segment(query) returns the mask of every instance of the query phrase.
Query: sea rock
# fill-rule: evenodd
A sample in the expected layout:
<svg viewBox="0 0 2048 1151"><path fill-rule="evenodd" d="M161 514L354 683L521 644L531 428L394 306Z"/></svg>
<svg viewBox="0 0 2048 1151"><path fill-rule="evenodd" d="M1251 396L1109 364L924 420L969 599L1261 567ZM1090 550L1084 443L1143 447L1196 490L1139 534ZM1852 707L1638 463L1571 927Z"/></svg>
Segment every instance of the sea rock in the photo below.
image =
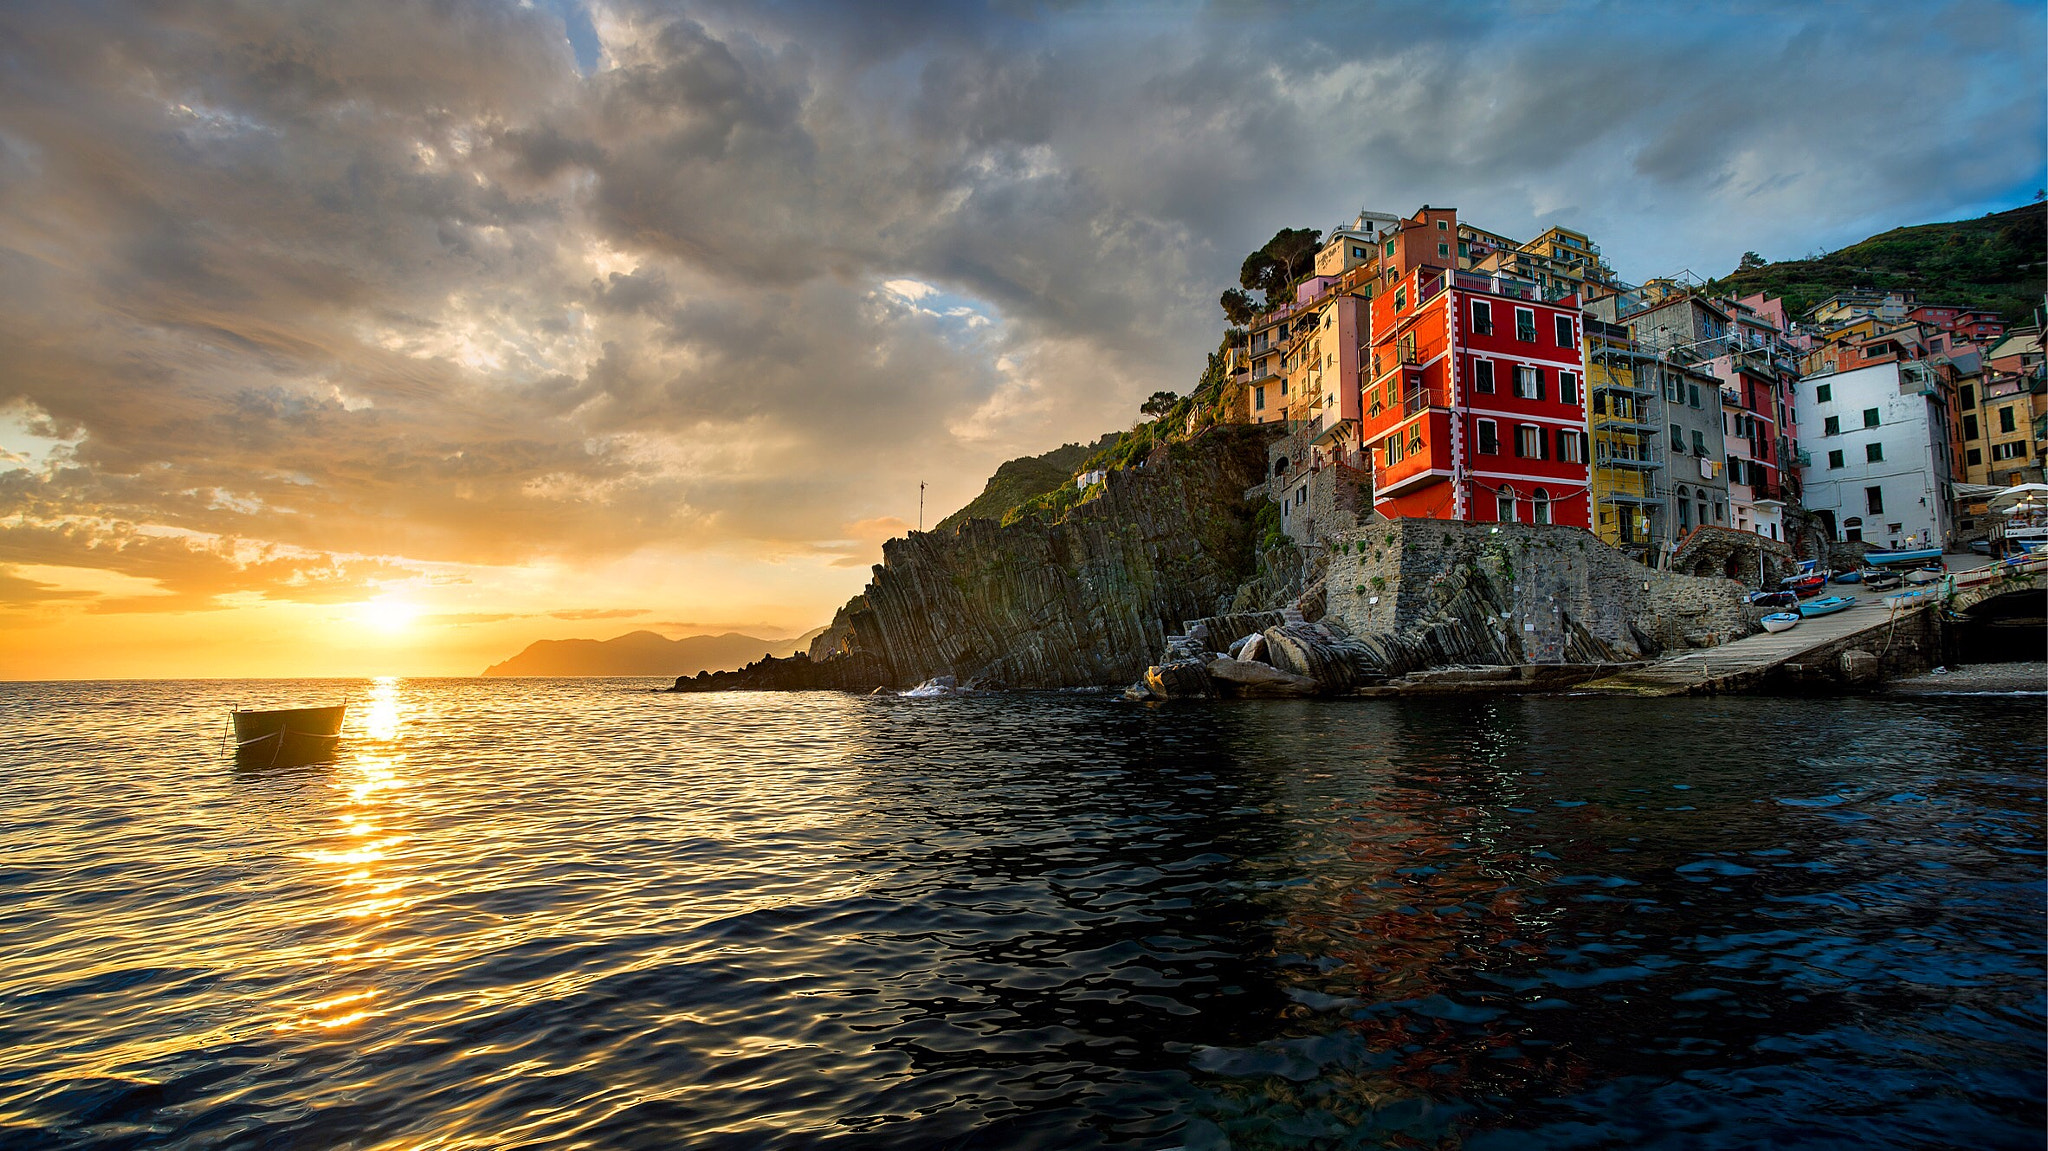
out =
<svg viewBox="0 0 2048 1151"><path fill-rule="evenodd" d="M1219 658L1209 662L1205 669L1223 695L1246 698L1295 698L1312 696L1322 693L1317 680L1278 669L1268 664L1229 658Z"/></svg>
<svg viewBox="0 0 2048 1151"><path fill-rule="evenodd" d="M1263 634L1255 634L1245 638L1240 650L1233 654L1237 660L1249 662L1264 662L1266 655L1266 642Z"/></svg>
<svg viewBox="0 0 2048 1151"><path fill-rule="evenodd" d="M1216 426L1194 441L1155 452L1142 468L1117 469L1055 523L970 519L952 531L915 533L887 542L868 588L845 605L803 659L762 661L741 670L678 683L676 690L869 689L877 685L904 687L947 674L981 688L1040 689L1127 683L1146 674L1174 626L1214 613L1254 573L1254 506L1243 493L1263 478L1271 428ZM1193 645L1205 656L1223 638L1212 631L1210 641Z"/></svg>
<svg viewBox="0 0 2048 1151"><path fill-rule="evenodd" d="M1144 682L1151 695L1161 699L1213 699L1219 694L1208 675L1207 667L1203 662L1190 660L1163 664L1148 668Z"/></svg>
<svg viewBox="0 0 2048 1151"><path fill-rule="evenodd" d="M1333 630L1312 624L1287 624L1267 629L1263 636L1268 657L1274 668L1315 682L1326 692L1342 692L1386 677L1385 666L1373 649L1353 639L1336 634Z"/></svg>

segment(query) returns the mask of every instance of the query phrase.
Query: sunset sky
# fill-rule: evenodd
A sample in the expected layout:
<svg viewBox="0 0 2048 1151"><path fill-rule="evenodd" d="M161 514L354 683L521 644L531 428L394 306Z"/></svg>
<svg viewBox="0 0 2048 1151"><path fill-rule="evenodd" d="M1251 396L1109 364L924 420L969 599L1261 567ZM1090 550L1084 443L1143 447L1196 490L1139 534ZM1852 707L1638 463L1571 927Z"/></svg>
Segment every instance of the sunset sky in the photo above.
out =
<svg viewBox="0 0 2048 1151"><path fill-rule="evenodd" d="M2040 3L1870 4L1415 3L1356 6L520 2L24 3L0 5L0 678L473 674L538 638L738 630L783 637L820 624L865 581L881 540L915 525L921 480L931 522L970 499L997 462L1129 425L1152 390L1187 391L1222 327L1215 301L1244 256L1282 226L1330 227L1354 212L1453 204L1474 224L1524 237L1553 222L1591 232L1623 278L1727 272L1745 249L1787 259L1902 224L1971 216L2029 201L2044 179Z"/></svg>

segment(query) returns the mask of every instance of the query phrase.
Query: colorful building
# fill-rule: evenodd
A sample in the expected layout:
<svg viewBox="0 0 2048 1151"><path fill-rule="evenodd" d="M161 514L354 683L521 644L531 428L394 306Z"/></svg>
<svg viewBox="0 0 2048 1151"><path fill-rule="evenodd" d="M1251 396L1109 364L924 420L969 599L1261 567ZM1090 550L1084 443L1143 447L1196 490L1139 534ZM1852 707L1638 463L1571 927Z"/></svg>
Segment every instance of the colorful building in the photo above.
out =
<svg viewBox="0 0 2048 1151"><path fill-rule="evenodd" d="M1577 297L1545 302L1533 281L1456 270L1453 245L1458 232L1455 210L1425 207L1382 243L1380 269L1370 309L1370 350L1361 389L1361 439L1373 452L1375 509L1385 516L1552 523L1591 527L1580 321Z"/></svg>

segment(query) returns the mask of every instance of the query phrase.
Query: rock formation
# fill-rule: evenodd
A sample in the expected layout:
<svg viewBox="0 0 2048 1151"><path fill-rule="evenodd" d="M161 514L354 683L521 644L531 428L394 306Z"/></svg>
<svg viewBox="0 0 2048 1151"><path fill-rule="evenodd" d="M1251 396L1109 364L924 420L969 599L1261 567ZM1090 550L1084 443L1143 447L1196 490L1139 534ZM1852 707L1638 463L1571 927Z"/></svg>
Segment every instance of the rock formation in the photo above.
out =
<svg viewBox="0 0 2048 1151"><path fill-rule="evenodd" d="M678 679L675 691L903 688L944 674L977 688L1051 688L1129 683L1143 675L1180 621L1222 612L1253 572L1253 508L1242 496L1264 473L1266 429L1216 426L1194 440L1158 447L1140 466L1111 472L1097 494L1049 525L971 519L949 532L914 533L888 542L866 590L843 607L804 658L765 660L738 671Z"/></svg>

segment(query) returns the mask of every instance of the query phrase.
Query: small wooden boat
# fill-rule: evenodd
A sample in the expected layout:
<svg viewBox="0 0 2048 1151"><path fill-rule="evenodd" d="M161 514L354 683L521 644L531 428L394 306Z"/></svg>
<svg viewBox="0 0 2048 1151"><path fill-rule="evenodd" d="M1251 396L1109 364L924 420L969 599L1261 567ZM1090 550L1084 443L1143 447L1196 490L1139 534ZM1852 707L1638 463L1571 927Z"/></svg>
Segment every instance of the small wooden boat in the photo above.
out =
<svg viewBox="0 0 2048 1151"><path fill-rule="evenodd" d="M1747 594L1745 601L1752 605L1760 607L1789 608L1796 606L1797 596L1791 591L1756 591Z"/></svg>
<svg viewBox="0 0 2048 1151"><path fill-rule="evenodd" d="M339 741L347 704L320 707L266 710L243 710L238 707L231 713L235 735L237 763L245 765L271 766L317 762L331 757Z"/></svg>
<svg viewBox="0 0 2048 1151"><path fill-rule="evenodd" d="M1889 569L1873 568L1862 571L1862 581L1864 586L1874 590L1885 590L1899 587L1903 579L1898 572Z"/></svg>
<svg viewBox="0 0 2048 1151"><path fill-rule="evenodd" d="M1932 601L1932 594L1927 588L1900 592L1884 596L1882 601L1887 609L1895 611L1910 608Z"/></svg>
<svg viewBox="0 0 2048 1151"><path fill-rule="evenodd" d="M1772 613L1763 617L1761 622L1766 631L1773 633L1779 633L1790 629L1801 622L1802 616L1796 612Z"/></svg>
<svg viewBox="0 0 2048 1151"><path fill-rule="evenodd" d="M1831 578L1834 583L1841 584L1860 583L1864 577L1862 571L1857 569L1851 569L1845 571L1834 573Z"/></svg>
<svg viewBox="0 0 2048 1151"><path fill-rule="evenodd" d="M1855 605L1858 600L1853 596L1830 596L1799 604L1798 613L1808 618L1831 614L1844 610Z"/></svg>
<svg viewBox="0 0 2048 1151"><path fill-rule="evenodd" d="M1925 567L1903 573L1903 579L1907 584L1923 586L1937 582L1945 573L1938 567Z"/></svg>

